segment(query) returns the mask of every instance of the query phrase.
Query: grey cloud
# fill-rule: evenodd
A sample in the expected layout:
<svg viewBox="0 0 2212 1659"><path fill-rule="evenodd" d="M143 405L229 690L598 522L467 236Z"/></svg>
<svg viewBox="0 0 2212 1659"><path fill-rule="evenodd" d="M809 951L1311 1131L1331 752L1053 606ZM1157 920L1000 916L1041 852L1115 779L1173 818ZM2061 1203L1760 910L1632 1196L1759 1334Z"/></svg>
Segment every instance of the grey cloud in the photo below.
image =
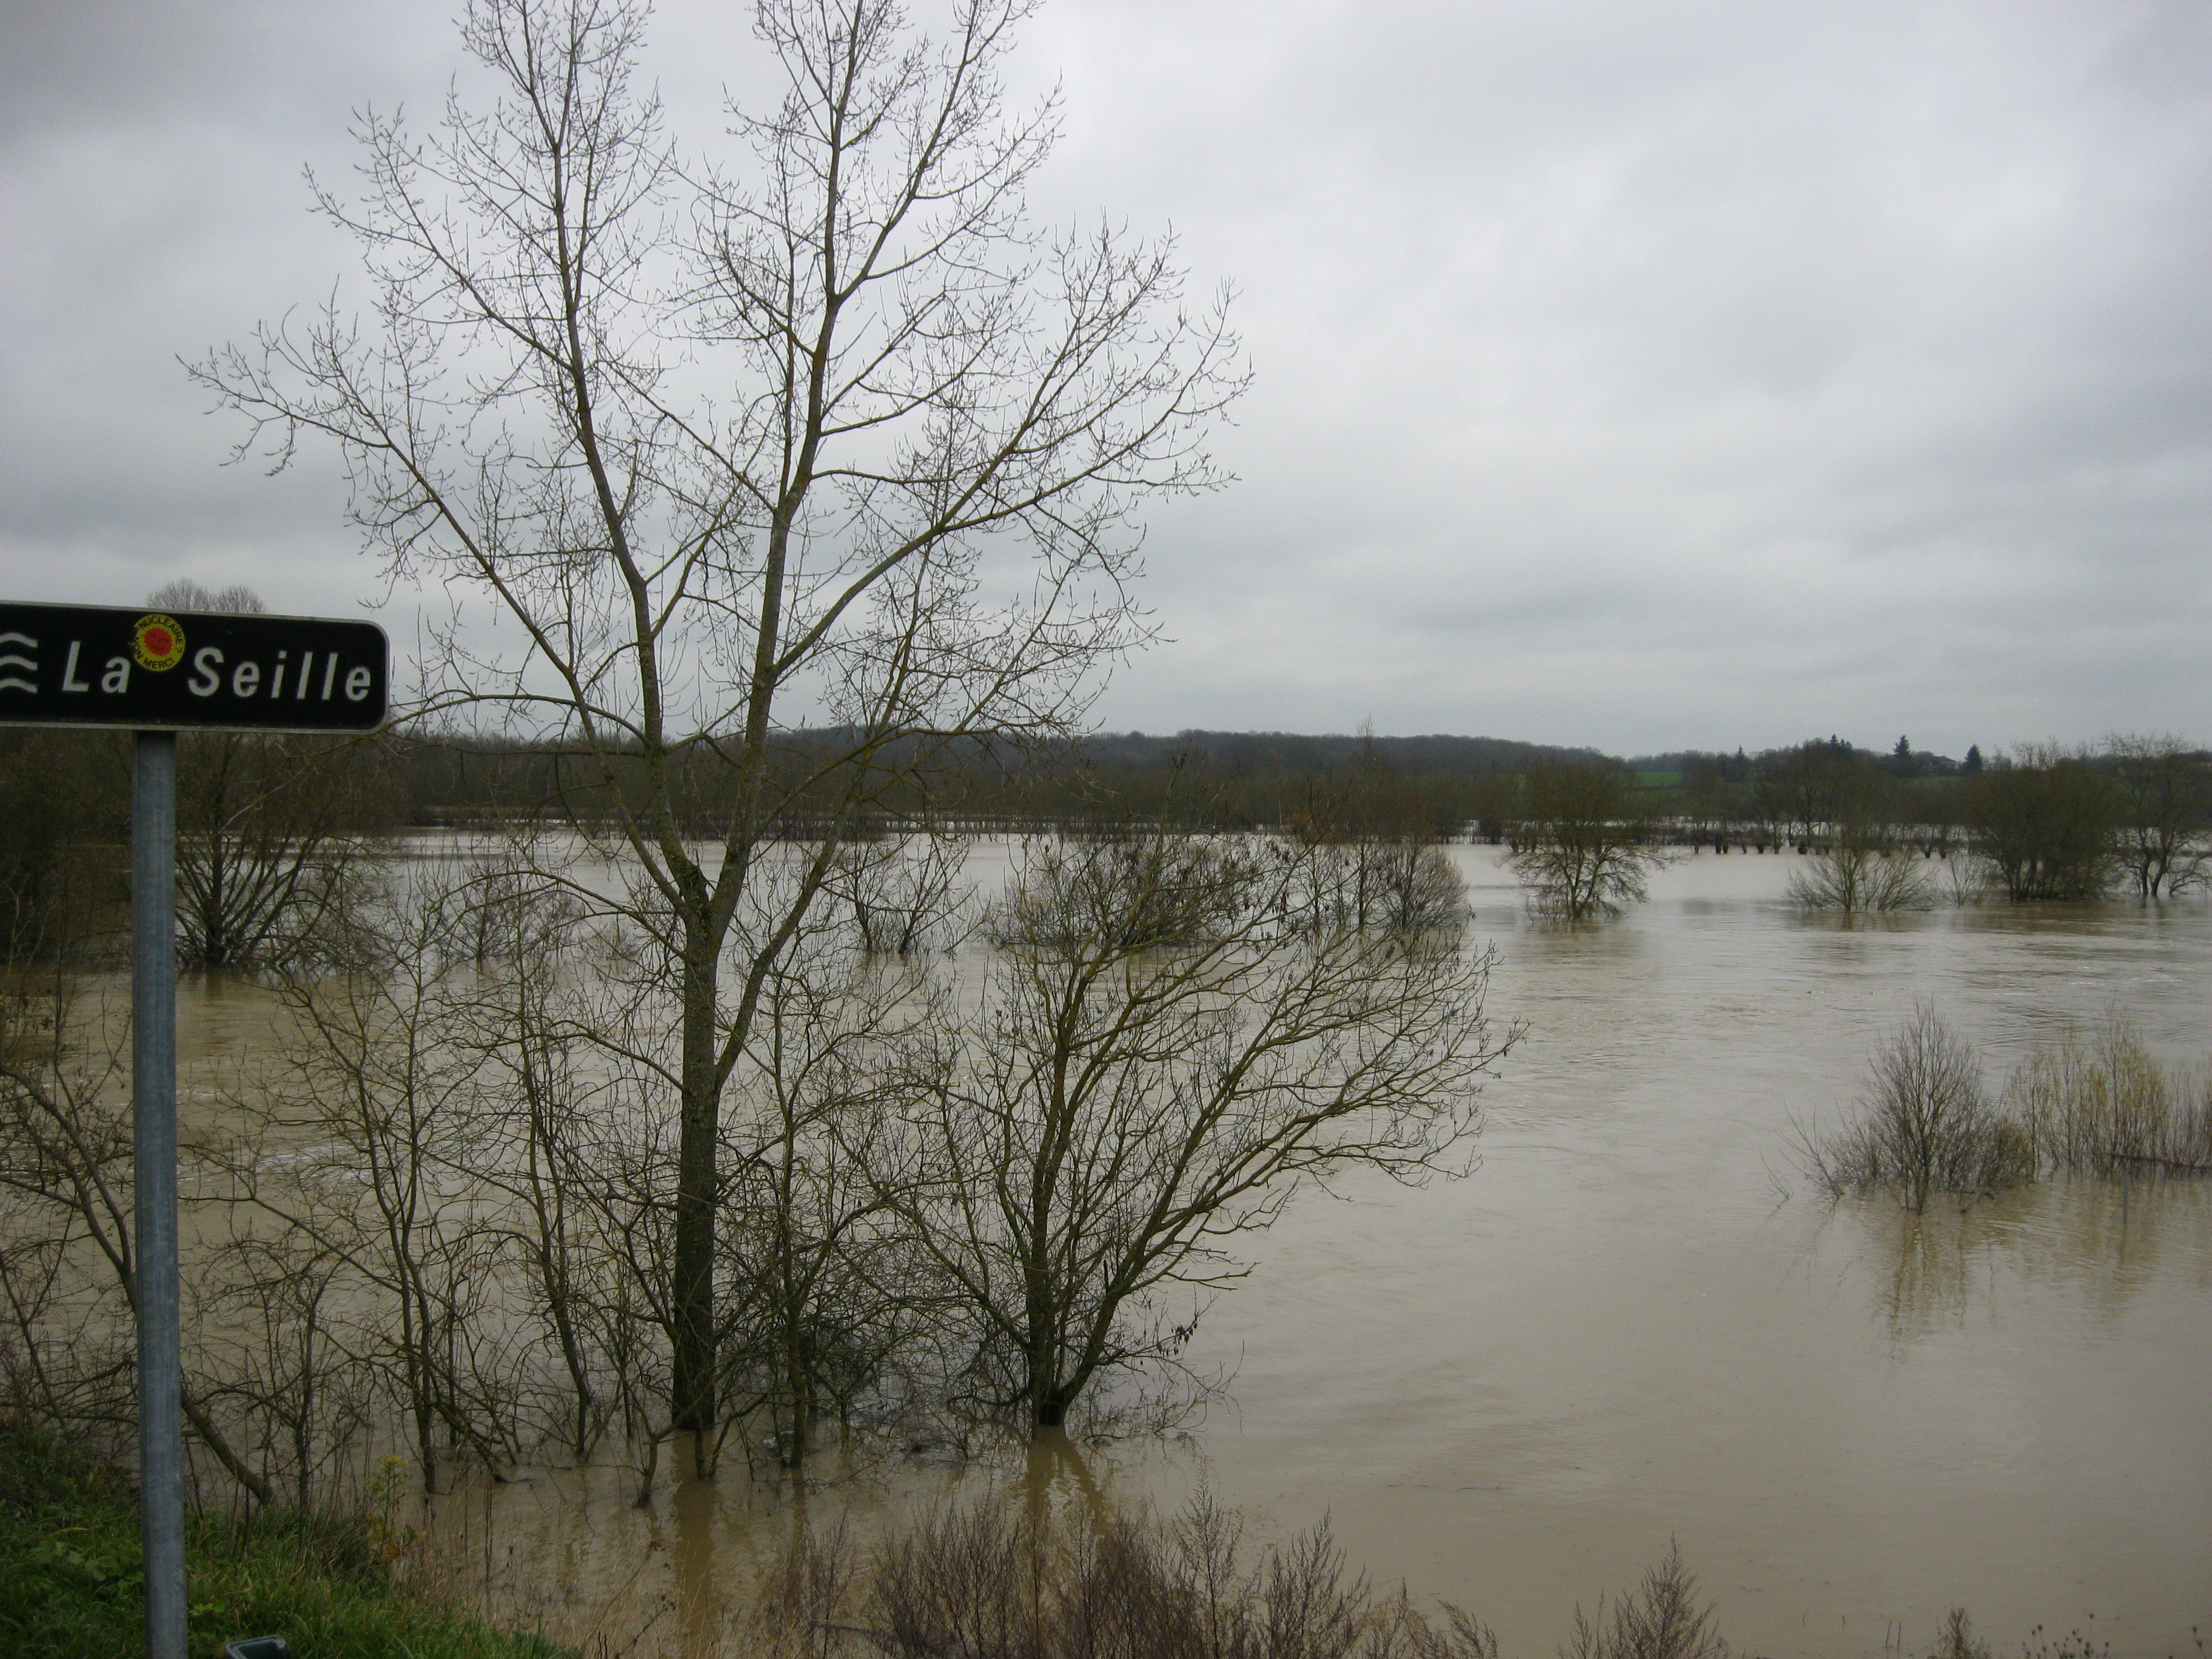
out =
<svg viewBox="0 0 2212 1659"><path fill-rule="evenodd" d="M2194 3L1636 4L1241 5L1059 0L1040 16L1018 69L1030 94L1065 79L1068 138L1036 204L1062 223L1107 211L1140 231L1173 223L1200 283L1234 278L1260 379L1219 447L1244 483L1152 513L1147 596L1172 640L1121 673L1100 709L1109 726L1482 731L1624 750L1788 740L1818 729L1951 747L2130 726L2210 726L2212 425L2212 13ZM0 81L0 205L15 231L4 281L16 316L0 387L0 578L10 592L125 598L175 574L218 583L242 567L291 605L345 605L380 592L342 523L343 485L327 455L275 482L218 464L236 428L205 419L174 362L329 292L351 252L305 212L299 165L343 173L351 107L435 100L454 64L447 6L120 5L21 9ZM698 148L721 145L723 88L758 100L769 83L735 9L699 3L663 15L653 49L676 130Z"/></svg>

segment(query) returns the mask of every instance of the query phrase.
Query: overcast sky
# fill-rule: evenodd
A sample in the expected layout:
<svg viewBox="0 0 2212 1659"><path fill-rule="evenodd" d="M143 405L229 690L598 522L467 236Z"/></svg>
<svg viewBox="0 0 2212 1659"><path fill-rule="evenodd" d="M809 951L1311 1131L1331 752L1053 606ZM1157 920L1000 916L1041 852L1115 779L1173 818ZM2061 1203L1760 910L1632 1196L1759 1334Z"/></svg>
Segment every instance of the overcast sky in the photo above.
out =
<svg viewBox="0 0 2212 1659"><path fill-rule="evenodd" d="M1139 232L1172 227L1197 281L1231 280L1256 379L1219 451L1241 483L1152 514L1145 593L1168 641L1118 673L1097 711L1104 726L1480 733L1632 751L1783 744L1817 733L1945 750L2140 728L2212 734L2212 7L2182 3L1520 0L1450 5L1052 0L1027 31L1019 73L1066 88L1067 134L1035 202L1061 219L1106 210ZM177 366L296 304L317 302L354 266L351 246L308 215L300 168L344 169L349 111L367 101L429 110L457 61L450 3L15 3L0 60L0 597L131 604L171 577L252 584L277 610L342 614L386 596L346 526L336 458L317 452L283 478L222 463L238 435ZM720 97L769 89L742 6L664 7L647 54L679 137L696 150L720 142ZM404 640L417 598L398 592L380 615Z"/></svg>

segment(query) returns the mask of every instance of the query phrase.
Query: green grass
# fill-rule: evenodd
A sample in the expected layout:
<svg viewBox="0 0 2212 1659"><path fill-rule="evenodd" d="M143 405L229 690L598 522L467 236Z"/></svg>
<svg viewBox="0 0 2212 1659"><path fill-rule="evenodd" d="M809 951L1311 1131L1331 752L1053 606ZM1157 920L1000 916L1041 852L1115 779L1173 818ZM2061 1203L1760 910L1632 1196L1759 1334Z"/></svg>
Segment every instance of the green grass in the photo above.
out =
<svg viewBox="0 0 2212 1659"><path fill-rule="evenodd" d="M568 1651L531 1635L508 1635L392 1583L374 1527L362 1517L268 1516L243 1522L208 1517L191 1523L187 1538L190 1652L197 1659L219 1655L224 1643L245 1635L283 1634L300 1659L557 1659ZM34 1431L0 1423L0 1657L67 1655L72 1659L131 1659L143 1650L136 1495L121 1474L92 1466Z"/></svg>

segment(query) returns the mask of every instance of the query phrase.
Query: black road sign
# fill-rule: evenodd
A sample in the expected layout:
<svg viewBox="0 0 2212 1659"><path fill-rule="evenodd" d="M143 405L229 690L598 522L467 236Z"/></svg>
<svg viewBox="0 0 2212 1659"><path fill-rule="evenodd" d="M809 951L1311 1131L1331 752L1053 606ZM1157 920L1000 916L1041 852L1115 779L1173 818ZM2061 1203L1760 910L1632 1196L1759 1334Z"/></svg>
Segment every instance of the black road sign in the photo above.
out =
<svg viewBox="0 0 2212 1659"><path fill-rule="evenodd" d="M133 1148L141 1538L147 1651L159 1659L184 1659L187 1638L184 1535L174 1024L175 731L208 728L290 732L367 732L382 724L389 706L390 656L384 631L370 623L232 614L0 603L0 724L120 727L134 729L131 839Z"/></svg>
<svg viewBox="0 0 2212 1659"><path fill-rule="evenodd" d="M391 654L384 631L371 623L246 614L175 612L0 602L0 724L69 725L154 730L226 729L298 732L369 731L381 726L388 711Z"/></svg>

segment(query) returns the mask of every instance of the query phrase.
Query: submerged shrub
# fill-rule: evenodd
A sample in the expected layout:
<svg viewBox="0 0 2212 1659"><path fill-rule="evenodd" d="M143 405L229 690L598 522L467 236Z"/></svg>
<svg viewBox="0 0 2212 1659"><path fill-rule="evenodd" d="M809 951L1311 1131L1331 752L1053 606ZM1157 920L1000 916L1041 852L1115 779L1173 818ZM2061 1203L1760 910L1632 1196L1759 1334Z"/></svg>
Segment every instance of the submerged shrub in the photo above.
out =
<svg viewBox="0 0 2212 1659"><path fill-rule="evenodd" d="M1994 1105L1983 1087L1979 1061L1971 1045L1948 1026L1930 1004L1923 1003L1875 1054L1861 1118L1832 1134L1807 1140L1802 1152L1810 1173L1832 1196L1891 1188L1915 1212L1922 1211L1935 1192L1979 1193L2033 1179L2038 1170L2030 1138Z"/></svg>
<svg viewBox="0 0 2212 1659"><path fill-rule="evenodd" d="M1497 1640L1486 1626L1447 1603L1436 1620L1423 1614L1403 1589L1381 1595L1350 1567L1324 1522L1283 1547L1248 1553L1239 1522L1202 1494L1168 1525L1080 1511L1041 1528L988 1501L937 1511L890 1537L866 1571L855 1565L850 1537L841 1528L795 1550L766 1583L754 1621L763 1653L882 1656L909 1659L957 1654L969 1659L1498 1659Z"/></svg>
<svg viewBox="0 0 2212 1659"><path fill-rule="evenodd" d="M1792 902L1807 910L1836 910L1847 914L1902 912L1932 908L1936 892L1924 869L1924 861L1910 853L1878 844L1866 836L1847 835L1814 853L1802 868L1790 875L1788 892Z"/></svg>
<svg viewBox="0 0 2212 1659"><path fill-rule="evenodd" d="M2038 1048L2014 1074L2004 1094L2008 1115L2023 1125L2042 1164L2056 1171L2111 1175L2122 1164L2148 1164L2179 1171L2212 1170L2212 1074L2169 1072L2151 1055L2134 1024L2116 1012L2087 1039L2074 1032Z"/></svg>
<svg viewBox="0 0 2212 1659"><path fill-rule="evenodd" d="M1497 1637L1484 1623L1448 1602L1425 1614L1403 1585L1380 1592L1350 1565L1325 1521L1282 1547L1249 1548L1240 1520L1201 1492L1171 1521L1116 1515L1091 1502L1055 1512L1024 1510L1006 1493L935 1510L895 1525L870 1555L860 1552L845 1522L797 1536L762 1578L739 1650L755 1659L1500 1659ZM1731 1650L1677 1545L1674 1543L1634 1587L1576 1612L1559 1659L1729 1659ZM1991 1659L1963 1608L1952 1611L1925 1659ZM2060 1645L2021 1650L2023 1659L2107 1659L2076 1635Z"/></svg>
<svg viewBox="0 0 2212 1659"><path fill-rule="evenodd" d="M1977 1638L1970 1618L1963 1607L1954 1607L1951 1611L1929 1653L1929 1659L1991 1659L1991 1651L1987 1643Z"/></svg>
<svg viewBox="0 0 2212 1659"><path fill-rule="evenodd" d="M1608 1617L1606 1601L1601 1597L1595 1615L1585 1615L1577 1605L1571 1638L1562 1649L1563 1659L1727 1659L1729 1649L1712 1623L1713 1605L1698 1606L1695 1577L1683 1564L1678 1545L1671 1543L1667 1556L1645 1572L1638 1589L1617 1599Z"/></svg>
<svg viewBox="0 0 2212 1659"><path fill-rule="evenodd" d="M1892 1189L1916 1212L1937 1192L1978 1194L2034 1181L2045 1173L2114 1175L2124 1168L2179 1174L2212 1173L2212 1073L2165 1068L2152 1055L2132 1024L2117 1012L2088 1039L2073 1032L2035 1049L2009 1079L1999 1101L1984 1094L1974 1051L1924 1003L1876 1054L1861 1115L1829 1133L1802 1135L1798 1152L1809 1175L1832 1196Z"/></svg>

